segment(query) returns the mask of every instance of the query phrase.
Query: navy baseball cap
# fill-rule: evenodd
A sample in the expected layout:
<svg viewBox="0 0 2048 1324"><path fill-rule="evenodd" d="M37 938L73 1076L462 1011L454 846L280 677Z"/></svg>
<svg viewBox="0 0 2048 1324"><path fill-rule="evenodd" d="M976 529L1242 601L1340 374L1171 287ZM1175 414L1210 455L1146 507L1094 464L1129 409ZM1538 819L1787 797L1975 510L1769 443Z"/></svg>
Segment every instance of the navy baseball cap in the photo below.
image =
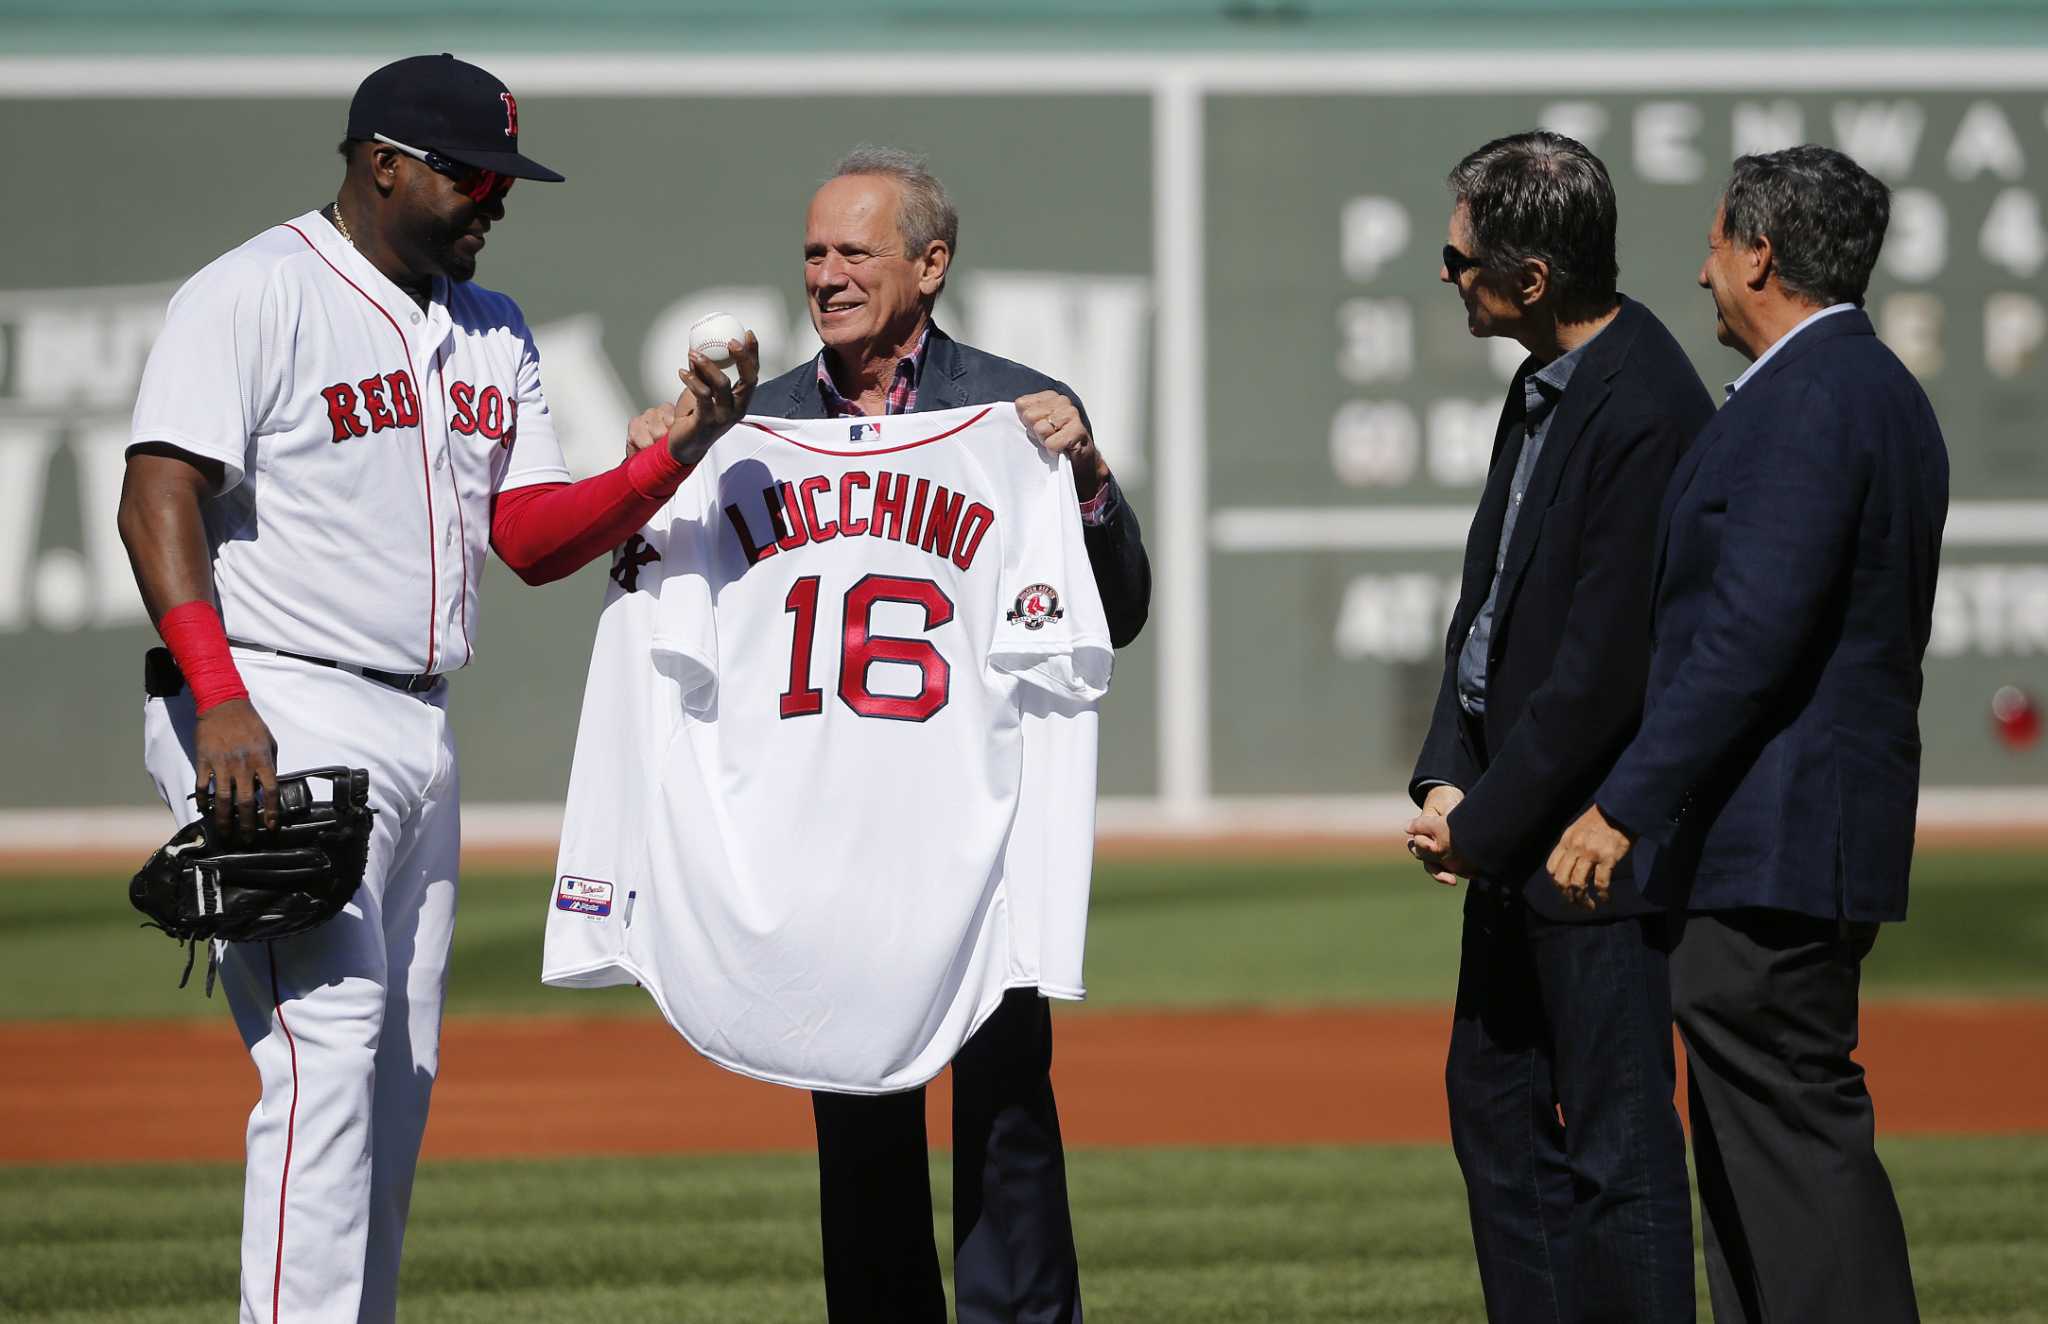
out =
<svg viewBox="0 0 2048 1324"><path fill-rule="evenodd" d="M433 151L463 164L517 178L560 183L566 177L527 158L518 151L518 105L503 83L488 72L445 53L411 57L386 65L364 78L350 105L346 137L370 141L380 135L415 148Z"/></svg>

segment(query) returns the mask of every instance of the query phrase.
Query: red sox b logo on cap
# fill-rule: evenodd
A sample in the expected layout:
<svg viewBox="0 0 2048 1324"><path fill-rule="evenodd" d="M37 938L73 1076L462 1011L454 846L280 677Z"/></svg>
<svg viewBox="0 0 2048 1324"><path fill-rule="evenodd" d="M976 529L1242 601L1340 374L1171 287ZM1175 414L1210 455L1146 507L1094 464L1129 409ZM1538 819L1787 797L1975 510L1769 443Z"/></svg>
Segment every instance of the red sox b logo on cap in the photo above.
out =
<svg viewBox="0 0 2048 1324"><path fill-rule="evenodd" d="M504 131L506 137L516 139L518 132L518 114L517 103L512 93L502 92L499 96L504 105L506 114L506 127Z"/></svg>

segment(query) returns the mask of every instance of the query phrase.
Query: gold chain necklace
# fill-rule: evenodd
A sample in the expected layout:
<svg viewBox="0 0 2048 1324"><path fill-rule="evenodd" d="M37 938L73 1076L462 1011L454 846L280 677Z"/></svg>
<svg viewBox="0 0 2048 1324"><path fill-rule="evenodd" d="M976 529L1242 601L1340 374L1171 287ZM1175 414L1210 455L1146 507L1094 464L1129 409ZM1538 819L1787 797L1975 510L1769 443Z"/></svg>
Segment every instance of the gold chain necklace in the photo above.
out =
<svg viewBox="0 0 2048 1324"><path fill-rule="evenodd" d="M333 221L342 238L353 247L354 243L352 235L341 215L337 201L331 208Z"/></svg>

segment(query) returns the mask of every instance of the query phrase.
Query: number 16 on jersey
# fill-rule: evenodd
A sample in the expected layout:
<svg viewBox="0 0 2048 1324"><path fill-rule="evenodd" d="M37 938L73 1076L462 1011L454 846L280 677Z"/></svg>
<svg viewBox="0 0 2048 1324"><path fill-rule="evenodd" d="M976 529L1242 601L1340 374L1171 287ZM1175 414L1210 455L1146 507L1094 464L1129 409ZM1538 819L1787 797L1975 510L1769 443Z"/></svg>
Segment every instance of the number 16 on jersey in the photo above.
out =
<svg viewBox="0 0 2048 1324"><path fill-rule="evenodd" d="M947 705L952 668L930 639L877 634L872 631L872 616L877 603L901 603L921 609L927 634L954 619L954 605L935 580L869 573L844 592L839 645L837 692L840 701L859 716L923 723ZM824 705L824 692L813 683L821 576L805 575L792 584L783 607L793 617L789 683L779 700L780 717L787 719L821 715ZM897 663L917 668L922 680L916 694L901 696L874 693L869 684L869 670L878 663Z"/></svg>

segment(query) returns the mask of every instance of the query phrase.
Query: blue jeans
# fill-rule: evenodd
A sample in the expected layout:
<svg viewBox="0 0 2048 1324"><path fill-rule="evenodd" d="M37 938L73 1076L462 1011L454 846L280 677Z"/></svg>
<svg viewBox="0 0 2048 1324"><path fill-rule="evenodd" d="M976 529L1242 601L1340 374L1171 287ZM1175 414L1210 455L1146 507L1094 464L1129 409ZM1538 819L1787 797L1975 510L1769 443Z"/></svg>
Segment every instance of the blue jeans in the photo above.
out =
<svg viewBox="0 0 2048 1324"><path fill-rule="evenodd" d="M1495 1324L1579 1324L1593 1321L1662 1324L1695 1320L1690 1194L1677 1109L1668 964L1674 926L1664 915L1578 923L1551 922L1529 910L1516 890L1476 883L1467 899L1458 992L1446 1076L1454 1147L1464 1176L1488 1319Z"/></svg>

